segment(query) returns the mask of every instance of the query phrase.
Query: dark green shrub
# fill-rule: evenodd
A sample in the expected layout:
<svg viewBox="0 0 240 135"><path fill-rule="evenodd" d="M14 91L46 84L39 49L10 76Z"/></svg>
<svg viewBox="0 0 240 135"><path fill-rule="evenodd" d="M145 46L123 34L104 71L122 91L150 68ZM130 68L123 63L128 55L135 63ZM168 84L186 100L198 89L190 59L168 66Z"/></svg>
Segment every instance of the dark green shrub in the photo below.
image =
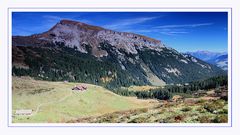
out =
<svg viewBox="0 0 240 135"><path fill-rule="evenodd" d="M197 111L201 113L205 113L206 111L207 110L203 108L205 107L200 107L196 109Z"/></svg>
<svg viewBox="0 0 240 135"><path fill-rule="evenodd" d="M215 123L227 123L228 121L228 115L224 114L220 114L222 115L217 115L213 120L212 122Z"/></svg>
<svg viewBox="0 0 240 135"><path fill-rule="evenodd" d="M130 123L146 123L146 118L142 117L138 117L134 119L129 122Z"/></svg>
<svg viewBox="0 0 240 135"><path fill-rule="evenodd" d="M204 105L204 109L205 109L210 112L213 113L215 113L218 109L222 109L224 106L224 101L222 100L217 100L209 103L207 103Z"/></svg>
<svg viewBox="0 0 240 135"><path fill-rule="evenodd" d="M191 111L193 109L190 107L185 107L181 109L181 111L186 112Z"/></svg>

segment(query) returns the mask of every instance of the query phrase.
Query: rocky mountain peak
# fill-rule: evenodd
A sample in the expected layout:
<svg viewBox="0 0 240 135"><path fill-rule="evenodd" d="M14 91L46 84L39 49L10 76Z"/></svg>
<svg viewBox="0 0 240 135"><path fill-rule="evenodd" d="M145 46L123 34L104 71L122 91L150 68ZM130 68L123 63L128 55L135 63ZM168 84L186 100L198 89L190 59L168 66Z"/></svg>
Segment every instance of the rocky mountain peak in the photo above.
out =
<svg viewBox="0 0 240 135"><path fill-rule="evenodd" d="M102 27L90 25L85 23L69 20L62 20L59 22L49 30L48 31L43 33L30 36L33 42L33 43L37 43L41 44L44 40L44 44L46 42L52 42L54 43L59 42L63 42L66 46L74 48L75 46L80 52L85 53L89 53L87 50L85 45L89 45L90 46L92 55L99 57L107 56L108 55L106 51L99 48L100 43L107 42L111 45L115 47L117 49L116 52L119 52L118 49L124 50L125 52L133 54L137 54L139 49L145 48L152 49L159 51L161 51L161 48L165 47L161 41L152 38L137 34L125 32L120 32L102 28ZM18 37L18 41L13 43L21 42L21 37ZM14 36L13 39L14 41Z"/></svg>
<svg viewBox="0 0 240 135"><path fill-rule="evenodd" d="M97 31L103 30L104 28L96 26L90 25L85 23L69 20L62 20L57 24L59 25L63 25L70 26L68 27L74 26L80 29L90 30Z"/></svg>

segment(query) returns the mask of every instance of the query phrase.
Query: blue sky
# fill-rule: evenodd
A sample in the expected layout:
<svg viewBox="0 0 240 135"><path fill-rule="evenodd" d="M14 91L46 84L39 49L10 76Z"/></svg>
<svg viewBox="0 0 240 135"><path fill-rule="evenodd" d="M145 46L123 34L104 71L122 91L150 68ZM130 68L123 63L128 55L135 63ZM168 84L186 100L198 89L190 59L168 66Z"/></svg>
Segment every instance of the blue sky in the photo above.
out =
<svg viewBox="0 0 240 135"><path fill-rule="evenodd" d="M14 12L12 15L12 35L30 35L39 33L44 32L48 30L52 27L58 22L63 19L67 19L74 20L82 22L89 24L103 27L109 29L125 32L131 32L147 36L163 41L166 45L175 49L182 52L190 51L205 50L217 52L227 52L227 12Z"/></svg>

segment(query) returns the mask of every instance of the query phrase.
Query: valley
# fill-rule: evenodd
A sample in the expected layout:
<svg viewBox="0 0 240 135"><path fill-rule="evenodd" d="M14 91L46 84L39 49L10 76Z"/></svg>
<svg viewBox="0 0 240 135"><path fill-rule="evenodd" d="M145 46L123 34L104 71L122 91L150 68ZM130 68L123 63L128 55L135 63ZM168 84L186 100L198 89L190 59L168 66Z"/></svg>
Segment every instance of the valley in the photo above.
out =
<svg viewBox="0 0 240 135"><path fill-rule="evenodd" d="M157 40L146 36L127 32L121 32L70 20L61 20L50 29L44 32L27 36L12 36L12 117L13 123L228 123L228 75L226 71L217 66L204 61L192 55L179 52L173 48L165 45L161 40Z"/></svg>

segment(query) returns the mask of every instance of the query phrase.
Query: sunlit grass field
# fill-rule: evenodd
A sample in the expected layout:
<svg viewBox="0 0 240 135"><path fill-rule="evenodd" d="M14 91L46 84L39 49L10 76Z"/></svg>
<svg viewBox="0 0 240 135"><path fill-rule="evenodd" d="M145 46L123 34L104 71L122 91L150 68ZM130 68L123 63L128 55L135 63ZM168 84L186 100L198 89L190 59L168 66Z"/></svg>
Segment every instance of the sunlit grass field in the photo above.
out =
<svg viewBox="0 0 240 135"><path fill-rule="evenodd" d="M127 110L147 107L155 105L157 101L153 100L142 100L132 97L125 97L117 95L102 87L89 84L85 84L89 88L85 91L72 91L72 89L75 85L79 85L81 83L73 83L38 81L28 77L23 77L19 78L17 77L13 77L13 90L12 101L13 111L12 111L14 123L33 123L60 122L64 122L75 119L84 117L97 116L117 111L122 111ZM33 110L32 115L26 116L15 115L15 111L20 109Z"/></svg>
<svg viewBox="0 0 240 135"><path fill-rule="evenodd" d="M87 91L76 91L72 90L73 86L82 85L82 83L54 82L35 80L29 77L13 77L12 107L13 123L88 123L226 123L228 120L228 101L217 98L214 100L208 97L194 98L185 98L185 100L180 102L164 101L158 101L153 99L147 100L138 99L135 97L126 97L115 94L108 90L102 87L90 84L83 84L87 86ZM32 115L16 115L16 110L32 110ZM130 87L131 90L143 88L146 90L153 87L148 86L144 87Z"/></svg>

